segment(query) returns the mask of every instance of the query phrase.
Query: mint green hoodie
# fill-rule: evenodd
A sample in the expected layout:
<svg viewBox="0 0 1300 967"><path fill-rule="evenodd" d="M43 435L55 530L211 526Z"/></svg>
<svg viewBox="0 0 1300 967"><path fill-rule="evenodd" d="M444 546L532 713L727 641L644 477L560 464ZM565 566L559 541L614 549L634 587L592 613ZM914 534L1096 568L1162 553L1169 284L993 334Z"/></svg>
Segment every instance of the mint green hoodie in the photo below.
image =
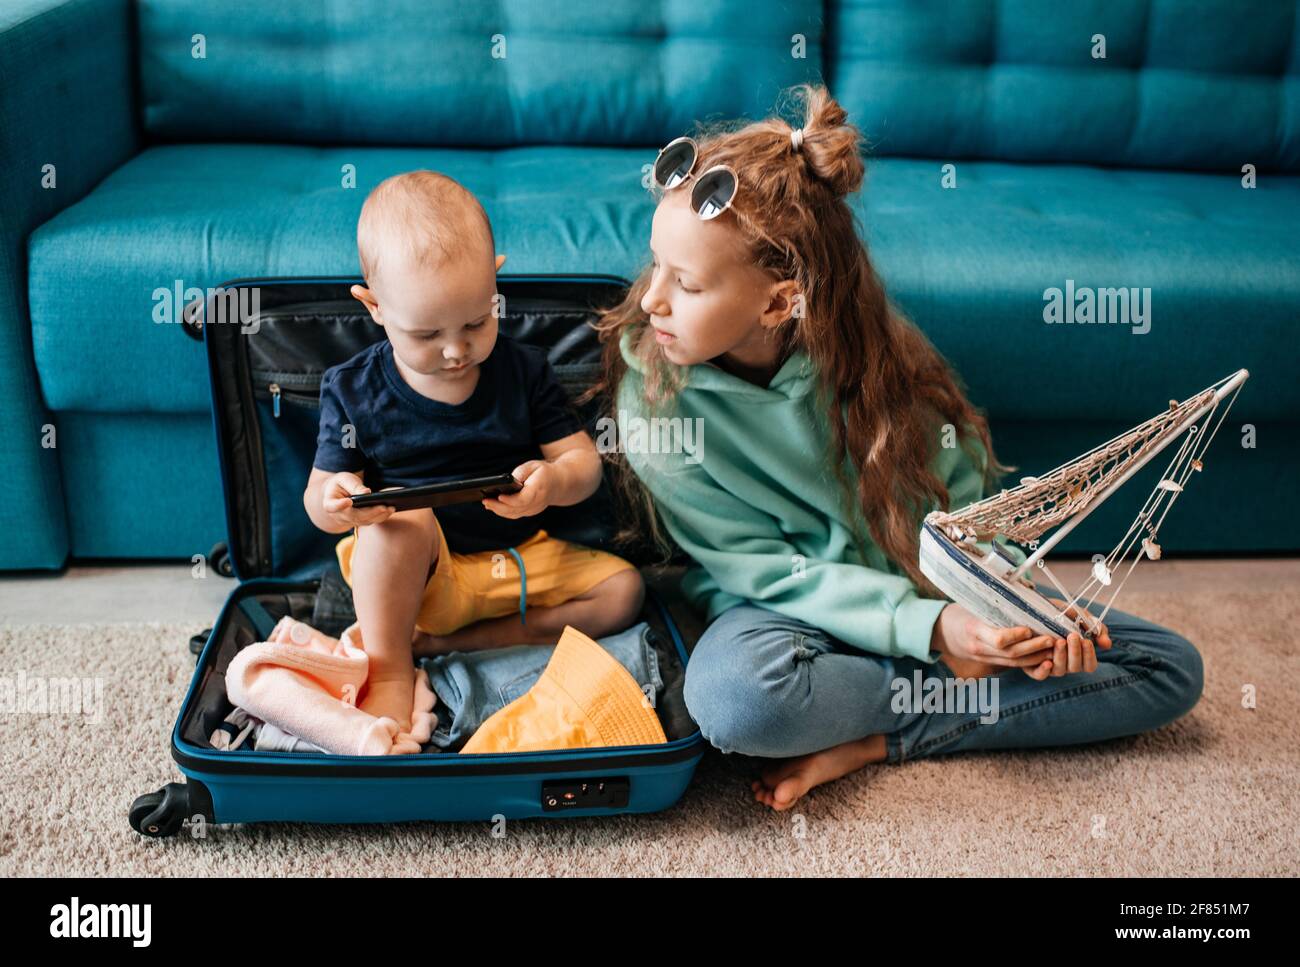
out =
<svg viewBox="0 0 1300 967"><path fill-rule="evenodd" d="M628 331L619 345L629 368L618 393L617 408L628 418L666 417L701 421L694 452L648 453L650 433L638 439L619 428L629 464L652 494L667 531L694 561L681 582L685 596L711 620L728 608L746 601L809 623L851 645L873 653L934 661L940 656L929 648L933 625L948 601L920 598L912 581L873 543L854 501L854 516L864 536L865 559L852 535L840 486L825 455L831 451L825 410L819 406L811 361L803 351L792 355L763 389L708 363L691 366L675 406L653 414L644 399L642 363L631 351ZM958 508L983 496L982 468L975 467L962 447L938 448L933 469L949 490L951 508Z"/></svg>

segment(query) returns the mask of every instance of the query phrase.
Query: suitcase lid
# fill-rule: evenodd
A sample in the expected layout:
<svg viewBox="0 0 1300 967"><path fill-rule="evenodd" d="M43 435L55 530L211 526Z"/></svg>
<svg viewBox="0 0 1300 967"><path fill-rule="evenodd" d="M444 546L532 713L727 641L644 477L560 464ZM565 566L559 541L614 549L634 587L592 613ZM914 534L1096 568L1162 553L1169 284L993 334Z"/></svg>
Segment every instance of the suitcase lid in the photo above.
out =
<svg viewBox="0 0 1300 967"><path fill-rule="evenodd" d="M314 577L333 562L338 535L320 532L307 516L301 502L314 455L319 413L319 381L324 370L348 359L385 335L348 289L364 279L347 278L252 278L229 281L186 311L185 331L204 341L207 353L214 425L224 496L230 561L236 577ZM590 324L599 308L618 303L630 283L616 276L501 275L497 284L506 304L500 331L526 344L542 346L571 400L599 377L601 346ZM590 499L570 508L550 508L537 519L550 533L591 546L609 546L614 531L615 505L606 483ZM579 411L589 432L600 410L595 401Z"/></svg>

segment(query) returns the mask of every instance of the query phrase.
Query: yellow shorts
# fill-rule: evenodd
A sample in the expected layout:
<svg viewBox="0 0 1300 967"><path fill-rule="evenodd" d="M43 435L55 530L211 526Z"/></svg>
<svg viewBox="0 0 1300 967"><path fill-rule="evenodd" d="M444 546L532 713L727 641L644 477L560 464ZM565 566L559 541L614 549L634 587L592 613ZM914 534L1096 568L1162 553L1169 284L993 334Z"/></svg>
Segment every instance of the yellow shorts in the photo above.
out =
<svg viewBox="0 0 1300 967"><path fill-rule="evenodd" d="M521 614L521 578L518 561L507 549L462 554L451 552L435 515L439 551L436 566L425 586L416 624L418 629L432 635L446 635L481 620L512 614ZM629 562L614 555L551 537L543 529L515 547L524 565L523 583L526 589L526 606L553 607L579 596L614 574L635 567ZM351 561L356 539L356 530L337 543L336 551L343 576L351 586Z"/></svg>

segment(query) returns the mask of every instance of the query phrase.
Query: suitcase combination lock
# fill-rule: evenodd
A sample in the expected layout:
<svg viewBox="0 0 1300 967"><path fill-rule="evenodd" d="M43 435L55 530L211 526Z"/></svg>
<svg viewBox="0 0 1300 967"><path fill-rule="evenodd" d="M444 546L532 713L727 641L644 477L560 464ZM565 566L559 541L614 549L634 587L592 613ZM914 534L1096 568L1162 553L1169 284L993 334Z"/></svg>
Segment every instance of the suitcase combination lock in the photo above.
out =
<svg viewBox="0 0 1300 967"><path fill-rule="evenodd" d="M628 804L630 785L627 776L578 780L543 781L541 803L544 812L591 808L622 808Z"/></svg>

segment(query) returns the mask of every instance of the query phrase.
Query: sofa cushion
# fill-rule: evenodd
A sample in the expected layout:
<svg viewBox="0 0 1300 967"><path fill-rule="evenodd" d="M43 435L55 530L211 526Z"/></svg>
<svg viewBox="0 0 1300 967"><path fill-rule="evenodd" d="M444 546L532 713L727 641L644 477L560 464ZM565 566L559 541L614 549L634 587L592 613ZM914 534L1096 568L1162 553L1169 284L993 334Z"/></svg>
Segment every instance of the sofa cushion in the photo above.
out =
<svg viewBox="0 0 1300 967"><path fill-rule="evenodd" d="M1237 0L1083 0L1046 4L1039 0L831 0L827 10L826 77L853 117L871 136L875 153L901 156L1075 162L1190 169L1300 169L1300 15L1293 1L1243 5ZM1093 57L1096 35L1105 37L1105 58Z"/></svg>
<svg viewBox="0 0 1300 967"><path fill-rule="evenodd" d="M944 188L940 162L885 158L874 161L856 205L875 261L897 303L915 319L965 379L973 399L997 418L1136 421L1153 415L1169 397L1181 398L1244 366L1253 374L1232 412L1233 419L1300 421L1300 381L1295 378L1296 309L1300 302L1300 176L1270 176L1247 190L1235 175L960 161L953 169L956 187ZM1103 289L1150 289L1148 330L1131 310L1125 321L1101 322L1099 304L1122 311ZM1077 309L1068 322L1047 322L1049 306L1061 306L1071 287ZM1093 323L1077 322L1088 299L1094 303Z"/></svg>
<svg viewBox="0 0 1300 967"><path fill-rule="evenodd" d="M354 228L365 196L385 176L428 166L458 179L481 199L492 222L498 251L510 257L503 272L628 273L647 249L654 200L641 183L641 168L654 160L656 150L544 147L484 151L396 148L320 149L300 146L192 145L150 148L111 175L93 193L34 232L28 248L34 354L43 392L51 409L110 412L208 412L207 370L202 347L161 318L179 321L171 291L212 287L241 276L359 276ZM341 187L343 165L356 166L356 188Z"/></svg>
<svg viewBox="0 0 1300 967"><path fill-rule="evenodd" d="M226 535L221 481L211 420L207 415L63 413L57 415L59 438L58 451L66 500L71 554L76 558L161 557L189 558L195 554L205 554ZM215 572L207 571L207 579L217 579Z"/></svg>
<svg viewBox="0 0 1300 967"><path fill-rule="evenodd" d="M151 135L162 140L269 141L302 143L491 146L523 144L661 144L685 131L696 118L764 114L784 86L821 76L821 0L723 0L707 3L608 3L603 0L463 2L459 0L370 0L322 3L317 0L141 0L137 3L143 124Z"/></svg>
<svg viewBox="0 0 1300 967"><path fill-rule="evenodd" d="M1231 176L977 162L958 164L956 188L943 189L938 163L886 158L872 162L865 191L854 200L873 254L893 296L958 368L977 402L996 416L1020 419L1140 419L1151 415L1151 400L1189 393L1243 365L1255 375L1235 414L1286 421L1300 418L1300 385L1293 375L1295 306L1300 303L1300 177L1267 177L1249 191ZM647 259L653 200L641 183L641 166L654 159L653 149L534 147L499 151L190 144L149 149L115 172L89 196L38 229L30 240L30 298L36 361L45 398L52 409L91 412L207 412L207 374L202 349L172 325L153 321L177 284L207 288L238 276L358 275L354 225L368 188L390 174L427 165L455 176L483 199L510 272L636 275ZM1151 288L1151 327L1045 323L1045 290L1066 288L1069 279L1077 288ZM357 188L340 188L342 165L356 165Z"/></svg>

